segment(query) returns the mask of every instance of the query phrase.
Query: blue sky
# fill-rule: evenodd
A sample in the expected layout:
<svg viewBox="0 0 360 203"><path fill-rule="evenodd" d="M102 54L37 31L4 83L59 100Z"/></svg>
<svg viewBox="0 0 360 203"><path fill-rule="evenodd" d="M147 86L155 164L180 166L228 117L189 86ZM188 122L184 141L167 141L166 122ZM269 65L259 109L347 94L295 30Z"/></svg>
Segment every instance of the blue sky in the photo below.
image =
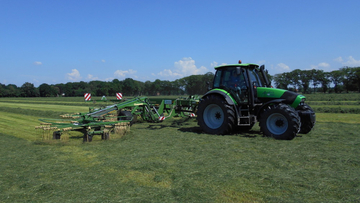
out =
<svg viewBox="0 0 360 203"><path fill-rule="evenodd" d="M159 79L172 81L193 74L203 74L214 70L214 66L235 63L240 59L245 63L253 63L264 64L271 74L287 72L297 69L319 69L330 71L346 66L360 66L360 1L356 0L223 0L202 1L198 0L100 0L0 0L0 83L21 85L28 81L38 87L42 83L53 84L95 80L110 81L116 78L120 80L127 78L143 81Z"/></svg>

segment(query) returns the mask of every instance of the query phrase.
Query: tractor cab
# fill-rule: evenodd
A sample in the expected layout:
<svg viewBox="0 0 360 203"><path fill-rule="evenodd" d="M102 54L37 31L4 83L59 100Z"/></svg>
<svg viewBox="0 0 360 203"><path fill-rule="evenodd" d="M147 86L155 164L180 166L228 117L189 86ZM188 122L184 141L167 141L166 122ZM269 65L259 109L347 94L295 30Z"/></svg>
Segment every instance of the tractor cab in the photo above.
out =
<svg viewBox="0 0 360 203"><path fill-rule="evenodd" d="M257 64L233 64L229 65L226 65L215 67L216 71L213 83L213 89L220 89L224 90L230 94L237 104L250 104L254 105L256 96L256 87L266 87L270 86L264 70L264 66L259 67Z"/></svg>

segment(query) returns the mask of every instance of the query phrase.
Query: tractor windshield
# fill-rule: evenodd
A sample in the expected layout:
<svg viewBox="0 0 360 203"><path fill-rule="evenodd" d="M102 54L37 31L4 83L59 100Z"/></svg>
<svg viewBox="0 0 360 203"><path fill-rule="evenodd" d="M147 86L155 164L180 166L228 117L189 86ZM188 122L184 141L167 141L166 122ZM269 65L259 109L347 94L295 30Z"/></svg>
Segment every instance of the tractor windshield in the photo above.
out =
<svg viewBox="0 0 360 203"><path fill-rule="evenodd" d="M244 72L242 70L240 74L237 74L236 70L237 69L233 67L229 67L227 68L218 69L215 75L214 80L213 86L214 88L225 87L233 88L238 87L247 89L246 88L246 84L244 76L245 76Z"/></svg>

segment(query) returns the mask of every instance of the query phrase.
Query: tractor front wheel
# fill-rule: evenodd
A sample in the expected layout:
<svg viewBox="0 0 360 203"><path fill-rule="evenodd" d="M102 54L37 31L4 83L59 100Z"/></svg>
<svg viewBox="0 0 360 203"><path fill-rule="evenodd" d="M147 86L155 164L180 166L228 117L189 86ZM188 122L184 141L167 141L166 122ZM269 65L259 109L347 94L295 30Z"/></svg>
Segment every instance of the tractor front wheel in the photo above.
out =
<svg viewBox="0 0 360 203"><path fill-rule="evenodd" d="M300 127L300 119L298 115L295 110L291 107L285 104L280 103L275 105L269 106L261 115L259 126L260 124L260 129L265 136L273 137L276 139L288 140L292 140L296 136L299 131Z"/></svg>
<svg viewBox="0 0 360 203"><path fill-rule="evenodd" d="M198 107L197 116L198 123L201 128L205 133L212 134L216 134L223 135L232 132L235 121L235 113L233 107L227 103L223 97L216 95L208 95L203 98Z"/></svg>
<svg viewBox="0 0 360 203"><path fill-rule="evenodd" d="M314 126L315 124L315 116L313 120L311 119L305 118L301 118L301 125L300 132L298 133L305 134L306 134L310 132ZM305 104L300 106L299 106L295 109L302 112L305 112L314 114L314 112L312 108L309 105Z"/></svg>

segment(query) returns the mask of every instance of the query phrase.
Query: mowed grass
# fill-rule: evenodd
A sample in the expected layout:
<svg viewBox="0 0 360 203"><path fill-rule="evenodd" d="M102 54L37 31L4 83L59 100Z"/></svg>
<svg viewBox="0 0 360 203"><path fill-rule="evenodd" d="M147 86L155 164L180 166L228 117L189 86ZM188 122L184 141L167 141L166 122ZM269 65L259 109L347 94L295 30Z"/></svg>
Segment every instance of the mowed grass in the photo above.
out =
<svg viewBox="0 0 360 203"><path fill-rule="evenodd" d="M89 108L88 106L68 106L49 104L32 104L16 103L0 102L1 107L4 108L19 108L27 110L29 110L48 111L66 112L69 113L82 112L86 112L90 109Z"/></svg>
<svg viewBox="0 0 360 203"><path fill-rule="evenodd" d="M175 118L166 120L161 123L137 123L132 126L130 131L124 138L105 141L95 141L83 144L81 137L64 142L56 142L48 144L36 142L37 134L33 125L38 125L37 116L23 115L19 113L1 112L0 155L0 202L63 202L67 201L78 202L359 202L360 176L360 168L358 156L360 151L359 126L359 114L333 114L317 113L317 122L313 131L289 141L283 141L261 136L257 125L248 133L226 136L219 136L202 134L194 119Z"/></svg>

